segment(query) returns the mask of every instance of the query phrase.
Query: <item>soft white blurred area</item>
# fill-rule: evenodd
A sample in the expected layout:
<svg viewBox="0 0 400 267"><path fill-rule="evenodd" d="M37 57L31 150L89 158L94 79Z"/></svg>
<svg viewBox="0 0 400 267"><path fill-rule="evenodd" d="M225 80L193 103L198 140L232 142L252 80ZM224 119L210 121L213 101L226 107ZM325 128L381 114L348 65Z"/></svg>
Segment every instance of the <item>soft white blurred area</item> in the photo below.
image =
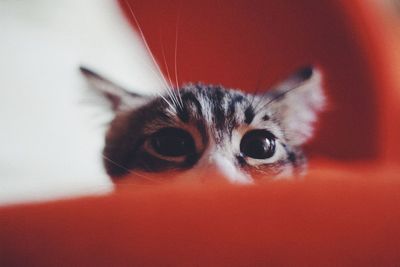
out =
<svg viewBox="0 0 400 267"><path fill-rule="evenodd" d="M101 152L105 128L110 116L104 109L88 103L88 88L77 67L81 64L88 66L121 84L140 92L150 93L162 88L160 80L140 38L130 27L116 1L110 0L37 0L33 1L1 0L0 5L0 152L0 205L25 201L37 201L88 194L110 192L112 186L102 167Z"/></svg>

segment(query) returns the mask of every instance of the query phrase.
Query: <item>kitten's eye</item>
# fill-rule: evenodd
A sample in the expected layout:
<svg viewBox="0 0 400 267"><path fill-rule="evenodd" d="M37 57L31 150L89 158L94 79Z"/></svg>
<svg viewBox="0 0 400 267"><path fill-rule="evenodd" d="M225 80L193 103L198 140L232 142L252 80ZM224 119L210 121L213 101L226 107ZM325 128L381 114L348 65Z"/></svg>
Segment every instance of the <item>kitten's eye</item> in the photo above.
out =
<svg viewBox="0 0 400 267"><path fill-rule="evenodd" d="M177 128L163 128L155 133L151 136L150 143L155 152L156 152L162 156L171 157L178 157L188 155L196 152L195 144L193 139L191 135L187 131Z"/></svg>
<svg viewBox="0 0 400 267"><path fill-rule="evenodd" d="M240 146L241 153L245 156L250 157L256 159L265 159L269 158L273 156L275 152L275 136L271 132L264 130L253 130L248 132L243 136L241 141Z"/></svg>

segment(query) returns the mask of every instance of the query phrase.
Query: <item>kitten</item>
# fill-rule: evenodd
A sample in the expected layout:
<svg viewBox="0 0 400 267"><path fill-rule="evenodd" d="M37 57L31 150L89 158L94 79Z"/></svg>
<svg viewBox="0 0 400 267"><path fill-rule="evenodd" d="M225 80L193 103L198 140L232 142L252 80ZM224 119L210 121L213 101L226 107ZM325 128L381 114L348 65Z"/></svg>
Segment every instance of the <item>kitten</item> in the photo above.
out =
<svg viewBox="0 0 400 267"><path fill-rule="evenodd" d="M221 177L233 183L250 183L259 179L287 177L303 174L306 168L306 159L300 147L312 136L313 124L325 101L322 90L320 72L310 67L306 67L296 72L264 94L252 94L215 85L187 84L174 93L156 96L144 96L131 93L88 69L81 66L81 70L92 86L98 90L110 101L115 117L109 127L103 152L104 164L108 174L114 179L129 177L148 177L149 172L154 177L167 171L174 171L176 177L195 177L208 176L200 170L209 171L214 168Z"/></svg>

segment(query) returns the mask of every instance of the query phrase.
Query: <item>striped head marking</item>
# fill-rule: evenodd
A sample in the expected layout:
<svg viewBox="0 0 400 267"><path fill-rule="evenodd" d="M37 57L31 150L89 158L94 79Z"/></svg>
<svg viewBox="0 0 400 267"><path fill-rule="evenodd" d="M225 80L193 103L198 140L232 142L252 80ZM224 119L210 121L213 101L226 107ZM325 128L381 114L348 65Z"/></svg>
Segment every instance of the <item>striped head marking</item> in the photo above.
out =
<svg viewBox="0 0 400 267"><path fill-rule="evenodd" d="M263 94L251 94L221 86L198 84L188 84L177 91L155 96L142 96L131 93L85 68L80 68L92 86L100 91L110 101L115 117L109 127L103 152L105 169L110 176L115 179L130 177L162 177L165 171L173 172L180 179L204 179L211 170L215 171L226 180L236 183L249 183L262 179L295 176L304 172L306 159L300 147L312 137L313 125L325 102L321 85L321 73L309 67L298 71Z"/></svg>

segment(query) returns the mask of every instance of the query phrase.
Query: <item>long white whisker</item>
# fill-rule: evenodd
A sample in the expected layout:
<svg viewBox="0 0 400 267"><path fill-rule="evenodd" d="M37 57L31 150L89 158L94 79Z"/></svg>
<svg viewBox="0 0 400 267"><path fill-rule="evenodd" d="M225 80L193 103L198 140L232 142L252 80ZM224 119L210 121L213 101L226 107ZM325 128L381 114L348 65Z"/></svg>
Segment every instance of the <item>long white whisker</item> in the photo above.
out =
<svg viewBox="0 0 400 267"><path fill-rule="evenodd" d="M138 21L135 14L134 13L130 4L127 0L125 0L126 5L127 5L130 12L133 18L138 29L142 39L151 58L155 66L159 72L164 81L165 85L169 88L168 84L153 54L151 51L146 38L145 37L139 22Z"/></svg>
<svg viewBox="0 0 400 267"><path fill-rule="evenodd" d="M177 19L175 31L175 41L174 58L174 62L175 80L176 84L177 94L179 98L182 109L183 107L183 103L180 92L179 91L179 84L177 66L177 56L178 38L178 28L180 20L180 15L181 13L179 8Z"/></svg>
<svg viewBox="0 0 400 267"><path fill-rule="evenodd" d="M173 87L171 77L168 66L165 55L165 50L164 45L162 40L161 41L162 53L164 64L167 74L168 80L172 88L172 85ZM161 37L159 38L162 39Z"/></svg>
<svg viewBox="0 0 400 267"><path fill-rule="evenodd" d="M168 66L165 55L165 50L164 45L162 41L161 34L160 36L161 44L163 60L164 61L164 65L166 69L168 79L171 86L173 89L173 84L171 78ZM180 104L178 100L178 99L173 92L173 90L171 90L171 94L169 94L169 95L174 103L178 105Z"/></svg>
<svg viewBox="0 0 400 267"><path fill-rule="evenodd" d="M166 59L165 55L165 51L163 42L161 40L162 46L161 45L162 49L162 55L163 57L164 65L166 69L168 79L171 86L172 88L172 82L169 70ZM177 98L172 96L173 94L172 92L172 95L170 95L172 101L174 101L174 103L178 103L179 105L179 103ZM170 107L174 109L176 113L176 111L175 107Z"/></svg>
<svg viewBox="0 0 400 267"><path fill-rule="evenodd" d="M153 72L160 81L160 76L162 77L161 82L166 86L167 92L171 98L172 103L167 100L161 93L157 93L172 109L176 110L174 103L174 100L171 94L172 90L168 84L156 60L150 48L139 23L135 14L134 13L130 4L127 0L124 0L124 1L128 8L132 17L134 20L139 32L143 42L152 60L152 61L156 68L159 73L159 75L158 75Z"/></svg>

